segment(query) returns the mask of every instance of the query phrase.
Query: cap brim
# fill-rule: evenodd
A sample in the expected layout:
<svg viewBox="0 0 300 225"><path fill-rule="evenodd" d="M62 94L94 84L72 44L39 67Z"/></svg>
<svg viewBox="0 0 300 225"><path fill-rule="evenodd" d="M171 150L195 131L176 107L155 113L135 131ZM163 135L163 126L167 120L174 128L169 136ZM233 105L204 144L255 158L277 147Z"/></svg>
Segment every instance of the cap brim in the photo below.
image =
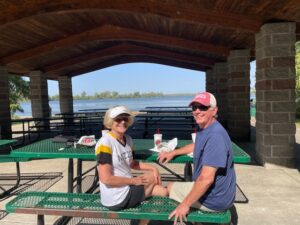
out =
<svg viewBox="0 0 300 225"><path fill-rule="evenodd" d="M195 103L196 103L206 106L210 106L210 104L208 104L208 105L198 101L192 101L191 103L190 101L189 107L190 107Z"/></svg>

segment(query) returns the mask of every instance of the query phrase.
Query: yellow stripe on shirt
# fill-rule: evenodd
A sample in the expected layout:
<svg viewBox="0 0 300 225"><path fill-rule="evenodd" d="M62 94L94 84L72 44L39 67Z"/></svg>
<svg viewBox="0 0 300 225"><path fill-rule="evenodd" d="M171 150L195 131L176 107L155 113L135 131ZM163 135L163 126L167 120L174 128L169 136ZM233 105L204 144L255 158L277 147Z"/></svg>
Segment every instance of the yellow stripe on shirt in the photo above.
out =
<svg viewBox="0 0 300 225"><path fill-rule="evenodd" d="M99 145L96 150L96 155L100 154L101 152L104 153L112 154L111 148L108 146L103 145Z"/></svg>

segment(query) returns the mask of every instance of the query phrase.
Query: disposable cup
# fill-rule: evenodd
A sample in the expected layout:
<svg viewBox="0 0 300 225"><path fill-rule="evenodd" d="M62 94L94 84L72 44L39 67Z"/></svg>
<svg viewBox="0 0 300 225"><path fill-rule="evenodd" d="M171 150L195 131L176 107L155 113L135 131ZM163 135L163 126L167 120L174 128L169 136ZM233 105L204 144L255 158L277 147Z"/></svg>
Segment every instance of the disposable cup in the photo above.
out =
<svg viewBox="0 0 300 225"><path fill-rule="evenodd" d="M196 137L196 133L191 133L191 135L193 143L195 143Z"/></svg>
<svg viewBox="0 0 300 225"><path fill-rule="evenodd" d="M102 136L103 136L110 131L108 130L105 129L105 130L100 131L102 132Z"/></svg>
<svg viewBox="0 0 300 225"><path fill-rule="evenodd" d="M154 145L155 147L161 143L162 141L162 134L154 134Z"/></svg>

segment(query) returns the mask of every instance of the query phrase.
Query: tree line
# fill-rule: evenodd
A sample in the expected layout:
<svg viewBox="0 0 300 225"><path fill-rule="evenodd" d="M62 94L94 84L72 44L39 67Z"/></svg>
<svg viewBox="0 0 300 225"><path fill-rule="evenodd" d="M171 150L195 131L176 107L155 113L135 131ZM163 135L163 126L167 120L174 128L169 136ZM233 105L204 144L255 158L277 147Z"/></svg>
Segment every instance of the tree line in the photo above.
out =
<svg viewBox="0 0 300 225"><path fill-rule="evenodd" d="M96 93L93 95L87 95L87 94L84 90L81 94L73 96L73 99L78 100L100 99L104 99L123 98L132 98L151 97L159 97L164 96L164 94L160 92L153 92L145 93L135 92L127 94L121 94L115 91L106 91L98 93ZM59 100L59 95L49 96L50 101L51 100Z"/></svg>

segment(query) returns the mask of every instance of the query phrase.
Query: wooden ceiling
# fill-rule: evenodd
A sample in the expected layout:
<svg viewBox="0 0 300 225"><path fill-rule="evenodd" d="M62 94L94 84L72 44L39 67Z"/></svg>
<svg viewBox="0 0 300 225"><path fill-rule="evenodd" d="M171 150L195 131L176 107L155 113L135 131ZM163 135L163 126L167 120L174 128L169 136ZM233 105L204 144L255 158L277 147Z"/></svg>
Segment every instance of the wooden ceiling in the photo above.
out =
<svg viewBox="0 0 300 225"><path fill-rule="evenodd" d="M20 1L0 0L0 65L7 66L10 73L25 75L34 70L43 70L49 79L55 79L62 75L74 76L122 63L137 62L150 62L204 71L216 63L225 61L231 49L250 49L253 58L255 53L255 35L264 23L291 21L300 23L300 0L251 0L247 1L233 0L145 0L141 1L131 0L27 0Z"/></svg>

